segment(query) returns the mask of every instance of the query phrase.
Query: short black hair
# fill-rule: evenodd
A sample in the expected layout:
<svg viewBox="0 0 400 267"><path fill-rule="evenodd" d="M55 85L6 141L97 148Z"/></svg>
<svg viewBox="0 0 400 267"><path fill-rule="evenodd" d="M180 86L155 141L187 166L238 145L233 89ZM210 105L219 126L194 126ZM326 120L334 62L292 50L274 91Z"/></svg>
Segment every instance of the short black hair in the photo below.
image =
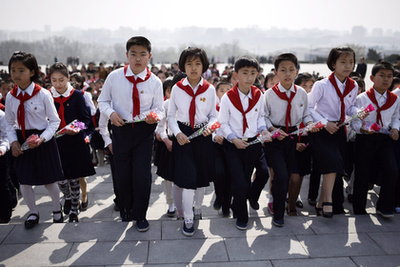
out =
<svg viewBox="0 0 400 267"><path fill-rule="evenodd" d="M298 60L296 56L294 54L290 53L284 53L279 55L278 55L274 61L274 68L277 70L281 62L286 61L291 61L295 66L297 70L298 68Z"/></svg>
<svg viewBox="0 0 400 267"><path fill-rule="evenodd" d="M356 60L356 56L354 51L351 47L347 46L343 46L341 47L337 47L332 49L329 54L327 59L327 63L328 67L331 71L334 71L333 64L335 64L339 57L343 54L347 54L349 53L353 55L353 61L355 66Z"/></svg>
<svg viewBox="0 0 400 267"><path fill-rule="evenodd" d="M273 72L269 72L265 77L264 84L264 88L266 89L270 89L268 88L267 88L267 84L269 79L273 79L275 77L275 73Z"/></svg>
<svg viewBox="0 0 400 267"><path fill-rule="evenodd" d="M52 74L56 72L58 72L65 76L65 77L69 77L69 73L68 68L64 63L60 62L56 62L50 67L49 72L48 74L51 79Z"/></svg>
<svg viewBox="0 0 400 267"><path fill-rule="evenodd" d="M234 69L236 73L237 72L241 69L245 67L252 67L256 68L257 72L259 71L259 63L255 58L248 56L244 55L246 56L242 56L237 59L234 65Z"/></svg>
<svg viewBox="0 0 400 267"><path fill-rule="evenodd" d="M311 81L315 82L315 80L313 76L309 73L307 72L303 72L305 73L299 73L294 82L294 84L299 85L303 83L304 82Z"/></svg>
<svg viewBox="0 0 400 267"><path fill-rule="evenodd" d="M218 81L218 85L217 83L215 90L216 88L216 91L217 93L221 85L230 85L228 86L233 87L231 83L226 81L220 81L219 83Z"/></svg>
<svg viewBox="0 0 400 267"><path fill-rule="evenodd" d="M349 77L353 79L353 80L357 82L359 90L362 92L360 93L365 92L365 83L363 79L361 77L357 76L353 76L349 75Z"/></svg>
<svg viewBox="0 0 400 267"><path fill-rule="evenodd" d="M36 82L38 80L40 71L39 70L38 64L36 59L34 55L33 54L20 51L16 51L18 52L14 52L9 61L8 67L9 69L9 73L11 73L11 67L12 63L19 62L20 62L31 71L33 70L36 73L31 77L30 78L32 82Z"/></svg>
<svg viewBox="0 0 400 267"><path fill-rule="evenodd" d="M164 81L163 86L163 93L165 97L165 93L169 86L170 89L172 89L172 85L173 83L172 79L168 79Z"/></svg>
<svg viewBox="0 0 400 267"><path fill-rule="evenodd" d="M84 81L84 77L81 75L77 73L73 73L70 77L70 79L74 78L79 85L81 90L83 87Z"/></svg>
<svg viewBox="0 0 400 267"><path fill-rule="evenodd" d="M185 64L188 60L193 59L198 57L202 63L202 73L206 72L208 69L210 64L206 53L202 48L193 47L189 47L185 49L184 49L181 54L179 60L179 65L178 63L179 69L183 72L185 72Z"/></svg>
<svg viewBox="0 0 400 267"><path fill-rule="evenodd" d="M126 44L126 51L128 52L131 47L135 45L137 46L141 46L145 47L148 51L150 54L151 52L151 43L146 37L140 36L134 36L129 39Z"/></svg>
<svg viewBox="0 0 400 267"><path fill-rule="evenodd" d="M173 81L171 87L172 87L178 82L187 77L187 74L183 72L179 72L176 74L175 75L172 80Z"/></svg>
<svg viewBox="0 0 400 267"><path fill-rule="evenodd" d="M374 76L381 70L385 69L387 70L391 70L394 77L394 68L392 64L388 62L382 61L377 63L373 66L371 71L371 75Z"/></svg>

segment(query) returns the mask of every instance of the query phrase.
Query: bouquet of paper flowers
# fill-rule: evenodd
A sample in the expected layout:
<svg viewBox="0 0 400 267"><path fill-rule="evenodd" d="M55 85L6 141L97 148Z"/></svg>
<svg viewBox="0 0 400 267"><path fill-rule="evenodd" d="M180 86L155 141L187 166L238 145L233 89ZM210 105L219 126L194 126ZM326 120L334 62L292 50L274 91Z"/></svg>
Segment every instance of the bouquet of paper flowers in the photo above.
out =
<svg viewBox="0 0 400 267"><path fill-rule="evenodd" d="M312 123L289 134L290 135L298 135L302 134L303 135L309 132L313 129L321 129L325 127L328 121L324 118L320 120L320 121Z"/></svg>
<svg viewBox="0 0 400 267"><path fill-rule="evenodd" d="M248 143L248 145L251 145L259 143L263 143L268 140L272 140L277 138L281 136L281 133L278 128L270 133L270 135L264 135L264 136L260 134L256 139Z"/></svg>
<svg viewBox="0 0 400 267"><path fill-rule="evenodd" d="M86 129L86 127L84 123L79 121L75 119L75 120L70 123L63 128L56 132L55 137L56 138L58 138L66 134L68 130L73 131L77 133L82 130Z"/></svg>
<svg viewBox="0 0 400 267"><path fill-rule="evenodd" d="M199 136L202 135L207 128L212 130L213 131L214 131L219 128L220 128L221 125L220 124L218 121L215 120L210 122L209 123L198 130L189 136L188 135L188 140L190 140Z"/></svg>
<svg viewBox="0 0 400 267"><path fill-rule="evenodd" d="M29 136L22 145L21 147L21 151L24 151L29 149L29 145L36 145L40 142L40 138L37 134L33 134Z"/></svg>
<svg viewBox="0 0 400 267"><path fill-rule="evenodd" d="M349 123L349 122L358 117L362 117L371 112L375 110L375 109L372 104L370 104L365 108L358 112L352 117L346 120L337 126L339 127Z"/></svg>
<svg viewBox="0 0 400 267"><path fill-rule="evenodd" d="M165 116L165 113L156 108L156 109L151 110L140 114L134 117L132 121L124 121L127 123L132 123L145 121L146 118L149 117L158 121L162 120Z"/></svg>
<svg viewBox="0 0 400 267"><path fill-rule="evenodd" d="M379 124L367 121L365 122L363 122L363 124L361 128L367 131L373 131L377 133L387 134L389 135L392 133L388 130L390 129L386 129L380 126Z"/></svg>

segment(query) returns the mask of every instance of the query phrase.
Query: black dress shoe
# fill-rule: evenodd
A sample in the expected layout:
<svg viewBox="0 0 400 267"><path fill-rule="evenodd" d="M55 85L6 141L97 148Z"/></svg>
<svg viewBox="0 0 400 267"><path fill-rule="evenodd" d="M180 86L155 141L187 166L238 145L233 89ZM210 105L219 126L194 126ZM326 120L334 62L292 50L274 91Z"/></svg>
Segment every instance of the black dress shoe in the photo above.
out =
<svg viewBox="0 0 400 267"><path fill-rule="evenodd" d="M79 222L77 214L73 213L72 212L69 216L69 220L70 224L72 222Z"/></svg>
<svg viewBox="0 0 400 267"><path fill-rule="evenodd" d="M222 206L220 202L216 200L215 200L213 204L214 211L215 210L219 210L221 207Z"/></svg>
<svg viewBox="0 0 400 267"><path fill-rule="evenodd" d="M131 214L131 212L129 212L124 209L120 211L120 213L122 221L126 222L131 221L133 220Z"/></svg>
<svg viewBox="0 0 400 267"><path fill-rule="evenodd" d="M63 215L61 210L59 211L53 211L53 223L63 223L64 221ZM60 214L60 218L59 219L55 219L54 216L56 214Z"/></svg>
<svg viewBox="0 0 400 267"><path fill-rule="evenodd" d="M70 198L69 200L66 199L64 203L64 208L63 206L64 214L67 215L70 213L71 207L71 202Z"/></svg>
<svg viewBox="0 0 400 267"><path fill-rule="evenodd" d="M39 214L34 213L30 213L32 214L29 214L26 221L25 222L25 227L26 229L30 229L34 227L34 226L38 224L39 220ZM28 218L32 216L36 218L32 219L30 219Z"/></svg>
<svg viewBox="0 0 400 267"><path fill-rule="evenodd" d="M259 203L256 201L252 199L249 199L250 206L255 210L258 210L259 208Z"/></svg>
<svg viewBox="0 0 400 267"><path fill-rule="evenodd" d="M88 204L88 195L86 198L86 202L82 202L80 208L81 211L83 211L87 210Z"/></svg>
<svg viewBox="0 0 400 267"><path fill-rule="evenodd" d="M303 204L301 200L297 200L296 203L296 207L301 208L303 208Z"/></svg>
<svg viewBox="0 0 400 267"><path fill-rule="evenodd" d="M323 217L330 218L334 217L333 216L333 212L325 212L323 209L324 206L333 206L332 202L323 202L322 205L322 213Z"/></svg>

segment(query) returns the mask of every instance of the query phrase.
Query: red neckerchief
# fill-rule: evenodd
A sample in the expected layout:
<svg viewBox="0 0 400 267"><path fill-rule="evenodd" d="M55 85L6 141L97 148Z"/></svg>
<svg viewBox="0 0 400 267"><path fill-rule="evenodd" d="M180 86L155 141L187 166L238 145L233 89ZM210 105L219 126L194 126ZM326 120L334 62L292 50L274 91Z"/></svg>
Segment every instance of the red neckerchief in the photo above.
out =
<svg viewBox="0 0 400 267"><path fill-rule="evenodd" d="M126 76L127 69L129 66L130 65L126 65L124 68L124 74L127 80L128 79L133 85L133 90L132 94L133 104L133 118L138 115L140 115L140 101L139 94L137 86L137 84L148 80L150 78L151 74L150 70L147 67L147 73L145 77L145 81L140 78L139 77L135 80L134 76Z"/></svg>
<svg viewBox="0 0 400 267"><path fill-rule="evenodd" d="M376 123L381 125L382 127L383 125L383 123L381 115L381 111L384 110L389 109L395 102L397 98L397 95L394 94L388 90L387 91L387 96L386 103L381 107L380 108L376 99L375 94L373 87L371 87L366 93L369 98L372 102L377 108L376 113L377 111L376 122Z"/></svg>
<svg viewBox="0 0 400 267"><path fill-rule="evenodd" d="M64 103L68 100L69 100L73 93L74 93L75 89L73 89L70 91L70 95L67 97L65 97L61 95L59 97L55 97L53 96L54 101L60 104L58 111L58 115L61 120L59 128L61 129L65 127L66 126L65 115L65 110Z"/></svg>
<svg viewBox="0 0 400 267"><path fill-rule="evenodd" d="M220 109L220 104L218 102L216 105L216 109L219 113Z"/></svg>
<svg viewBox="0 0 400 267"><path fill-rule="evenodd" d="M238 111L242 113L243 119L243 136L248 126L246 117L246 113L248 113L256 104L261 96L261 92L257 87L253 86L251 86L251 90L252 98L249 98L249 105L246 111L243 110L243 106L241 102L237 85L237 83L234 87L227 91L227 94L230 100L234 106Z"/></svg>
<svg viewBox="0 0 400 267"><path fill-rule="evenodd" d="M197 96L203 93L208 89L210 84L204 79L203 80L203 85L199 86L195 94L194 93L192 88L188 85L184 86L182 82L183 82L184 79L180 80L182 81L177 82L177 84L176 85L181 89L185 91L188 95L192 97L192 98L189 109L189 116L190 124L193 130L194 130L195 115L196 109L195 102L196 96Z"/></svg>
<svg viewBox="0 0 400 267"><path fill-rule="evenodd" d="M285 120L286 132L288 132L288 128L290 124L291 127L291 103L294 97L297 92L297 88L295 84L294 86L295 92L296 93L290 92L290 99L285 92L281 92L279 89L279 87L277 83L276 85L272 87L272 89L280 99L285 100L288 102Z"/></svg>
<svg viewBox="0 0 400 267"><path fill-rule="evenodd" d="M349 77L346 78L345 91L344 89L343 95L340 91L337 85L334 73L331 73L331 74L328 78L331 83L334 87L338 96L339 96L341 103L341 119L340 117L341 122L344 122L345 120L345 106L344 99L352 90L355 86L355 84L354 80Z"/></svg>
<svg viewBox="0 0 400 267"><path fill-rule="evenodd" d="M15 86L11 91L11 95L20 100L20 103L18 107L17 114L17 121L19 125L21 128L23 138L25 141L25 111L24 102L30 99L34 96L40 92L41 88L39 85L35 84L32 94L32 96L25 92L23 95L22 91L17 97L18 90L18 86L16 84Z"/></svg>

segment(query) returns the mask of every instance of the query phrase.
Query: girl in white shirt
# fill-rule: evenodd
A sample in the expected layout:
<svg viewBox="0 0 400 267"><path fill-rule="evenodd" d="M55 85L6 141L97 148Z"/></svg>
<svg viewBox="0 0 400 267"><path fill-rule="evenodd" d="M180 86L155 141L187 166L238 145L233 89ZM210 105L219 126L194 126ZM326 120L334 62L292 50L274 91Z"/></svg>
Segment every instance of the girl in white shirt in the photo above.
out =
<svg viewBox="0 0 400 267"><path fill-rule="evenodd" d="M189 47L180 54L179 65L180 70L186 72L187 77L179 82L173 87L170 99L168 114L168 126L174 135L173 145L172 149L174 162L173 165L174 171L173 175L175 185L183 189L183 199L184 219L183 234L191 237L194 233L193 220L194 216L192 210L194 198L196 198L195 211L196 218L201 218L201 208L205 187L209 185L209 181L214 178L215 172L215 162L211 137L206 135L211 134L211 130L206 130L203 137L201 136L191 140L187 139L190 135L204 126L210 121L216 118L215 99L215 88L202 78L202 74L208 69L209 63L205 50L193 47ZM196 197L194 196L197 190Z"/></svg>
<svg viewBox="0 0 400 267"><path fill-rule="evenodd" d="M35 197L32 185L44 185L49 192L53 203L53 222L59 223L64 221L61 213L59 199L59 192L57 181L61 180L63 176L58 150L54 135L60 123L58 115L53 103L53 99L49 91L45 90L35 83L39 75L38 65L35 57L31 54L23 52L15 52L9 61L9 69L12 79L16 85L7 97L6 116L6 128L13 156L16 157L15 164L15 172L20 184L20 189L26 203L30 212L24 225L28 229L34 227L39 221L39 214L35 202ZM37 134L40 138L38 143L30 145L28 150L22 151L21 146L31 134Z"/></svg>

